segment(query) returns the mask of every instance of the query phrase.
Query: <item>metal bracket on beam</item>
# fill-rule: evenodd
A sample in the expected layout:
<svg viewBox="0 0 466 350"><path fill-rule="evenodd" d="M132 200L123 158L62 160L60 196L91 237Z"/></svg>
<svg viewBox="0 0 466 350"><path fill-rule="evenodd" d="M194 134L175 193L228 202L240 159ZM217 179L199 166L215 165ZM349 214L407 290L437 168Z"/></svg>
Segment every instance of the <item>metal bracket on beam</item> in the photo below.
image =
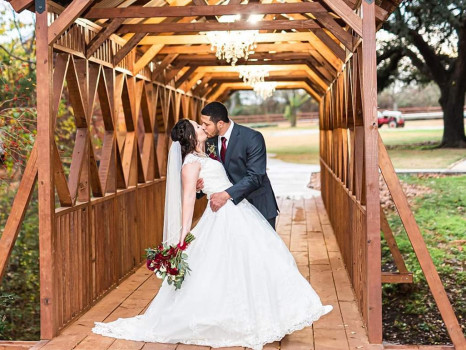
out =
<svg viewBox="0 0 466 350"><path fill-rule="evenodd" d="M35 11L39 14L43 13L45 9L45 1L47 0L35 0Z"/></svg>

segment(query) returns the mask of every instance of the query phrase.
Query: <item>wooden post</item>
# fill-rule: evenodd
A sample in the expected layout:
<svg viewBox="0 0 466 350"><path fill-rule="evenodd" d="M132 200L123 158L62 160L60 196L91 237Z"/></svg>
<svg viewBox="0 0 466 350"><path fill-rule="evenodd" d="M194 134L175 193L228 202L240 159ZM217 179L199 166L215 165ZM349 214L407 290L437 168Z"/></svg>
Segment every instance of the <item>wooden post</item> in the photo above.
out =
<svg viewBox="0 0 466 350"><path fill-rule="evenodd" d="M444 322L448 332L456 350L466 350L466 340L463 334L462 330L434 264L415 219L396 173L387 151L381 139L379 139L380 167L383 176L404 226L407 234L415 253L430 289Z"/></svg>
<svg viewBox="0 0 466 350"><path fill-rule="evenodd" d="M56 302L53 276L54 266L54 233L55 229L54 214L55 210L54 199L53 151L52 144L53 138L52 95L52 49L48 44L47 2L44 2L44 7L41 13L36 12L37 82L37 144L40 151L38 166L39 223L40 280L41 339L51 339L57 334L57 327L54 309Z"/></svg>
<svg viewBox="0 0 466 350"><path fill-rule="evenodd" d="M362 0L362 55L363 64L362 75L363 97L364 143L364 150L366 189L366 216L367 268L367 302L366 310L369 342L382 344L382 317L381 272L381 256L379 196L378 149L377 102L376 62L375 15L375 4L373 0Z"/></svg>

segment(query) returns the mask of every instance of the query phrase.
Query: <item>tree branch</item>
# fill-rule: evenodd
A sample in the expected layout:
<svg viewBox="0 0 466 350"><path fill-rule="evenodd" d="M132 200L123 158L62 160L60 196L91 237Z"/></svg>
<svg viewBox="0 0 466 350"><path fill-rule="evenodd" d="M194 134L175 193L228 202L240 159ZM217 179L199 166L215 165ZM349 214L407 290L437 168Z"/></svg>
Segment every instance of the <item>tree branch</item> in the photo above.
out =
<svg viewBox="0 0 466 350"><path fill-rule="evenodd" d="M421 73L430 79L435 79L433 78L431 69L429 69L428 65L419 58L416 53L411 50L408 48L404 48L404 52L406 56L410 59L412 63L420 72Z"/></svg>
<svg viewBox="0 0 466 350"><path fill-rule="evenodd" d="M33 64L36 62L28 60L27 60L15 55L10 52L2 45L0 45L0 48L5 51L8 55L16 59L26 63Z"/></svg>
<svg viewBox="0 0 466 350"><path fill-rule="evenodd" d="M379 92L382 91L392 83L396 79L398 75L397 73L398 65L400 61L404 55L402 47L398 46L387 49L381 54L377 56L377 65L384 61L389 61L382 66L377 68L377 88Z"/></svg>
<svg viewBox="0 0 466 350"><path fill-rule="evenodd" d="M438 56L425 40L422 37L419 33L413 30L409 29L408 33L412 40L411 40L418 50L423 57L432 77L436 81L439 86L443 86L448 80L448 75L446 70L443 66Z"/></svg>

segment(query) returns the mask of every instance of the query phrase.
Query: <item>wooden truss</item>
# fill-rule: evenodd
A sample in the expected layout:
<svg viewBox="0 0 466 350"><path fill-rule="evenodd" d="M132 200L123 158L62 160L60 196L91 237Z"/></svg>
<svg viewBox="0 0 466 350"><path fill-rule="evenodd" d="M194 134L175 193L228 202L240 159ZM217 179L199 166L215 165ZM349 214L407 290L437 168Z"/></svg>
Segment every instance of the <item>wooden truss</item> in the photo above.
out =
<svg viewBox="0 0 466 350"><path fill-rule="evenodd" d="M407 270L379 203L378 178L380 168L394 200L456 349L466 349L466 342L410 211L377 130L375 33L401 0L332 0L275 2L268 0L258 2L231 0L226 4L218 0L72 0L64 7L50 0L10 0L15 10L36 10L38 119L37 138L0 242L0 271L3 275L34 187L37 182L40 202L39 215L41 303L41 339L51 339L81 313L92 305L142 262L143 248L161 241L166 165L170 130L179 118L197 119L204 104L212 100L225 100L234 91L248 88L238 79L238 68L217 59L211 50L204 31L258 29L257 47L247 61L241 59L236 65L261 65L271 71L267 80L276 82L279 89L303 89L320 103L320 141L322 196L339 244L372 343L382 343L381 282L412 282L412 276ZM62 160L55 137L59 106L64 91L72 108L76 132L69 170ZM399 269L397 274L382 274L380 236L381 228ZM101 124L100 149L95 148L93 123L96 113ZM237 14L242 18L234 23L221 23L220 16ZM261 15L256 24L247 21L250 14ZM196 214L203 208L199 202Z"/></svg>

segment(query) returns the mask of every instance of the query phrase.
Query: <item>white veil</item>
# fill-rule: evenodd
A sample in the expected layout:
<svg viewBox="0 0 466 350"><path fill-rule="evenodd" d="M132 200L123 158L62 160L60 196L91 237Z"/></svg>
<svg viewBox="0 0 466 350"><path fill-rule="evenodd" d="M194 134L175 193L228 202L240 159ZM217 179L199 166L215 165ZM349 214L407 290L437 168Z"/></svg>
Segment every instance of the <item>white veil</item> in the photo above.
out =
<svg viewBox="0 0 466 350"><path fill-rule="evenodd" d="M168 158L166 182L165 207L164 216L163 241L170 245L175 245L179 242L182 228L182 191L181 176L182 160L181 147L180 143L177 141L172 143L169 151Z"/></svg>

